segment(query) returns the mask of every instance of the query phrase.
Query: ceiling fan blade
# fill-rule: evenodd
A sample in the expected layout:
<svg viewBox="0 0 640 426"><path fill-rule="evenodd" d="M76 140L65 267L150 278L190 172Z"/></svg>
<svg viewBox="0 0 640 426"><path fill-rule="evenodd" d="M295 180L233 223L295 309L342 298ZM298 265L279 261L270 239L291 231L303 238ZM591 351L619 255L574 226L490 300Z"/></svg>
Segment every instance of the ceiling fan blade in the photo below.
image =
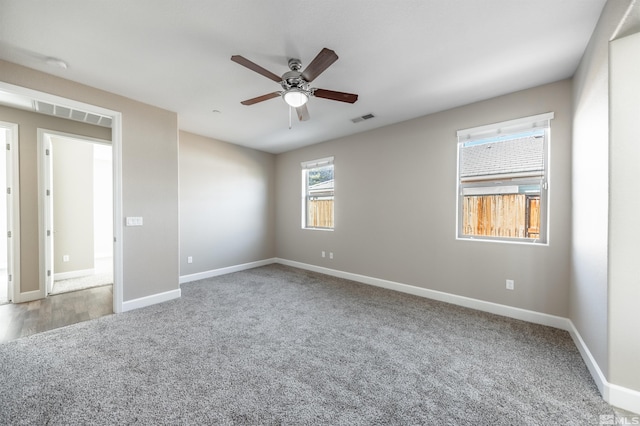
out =
<svg viewBox="0 0 640 426"><path fill-rule="evenodd" d="M316 97L328 99L338 101L349 103L355 103L358 99L358 94L353 94L342 92L333 91L324 89L314 89L313 95Z"/></svg>
<svg viewBox="0 0 640 426"><path fill-rule="evenodd" d="M272 93L266 94L258 97L246 100L241 102L241 104L246 105L251 105L264 101L280 96L280 92L274 92Z"/></svg>
<svg viewBox="0 0 640 426"><path fill-rule="evenodd" d="M245 67L266 77L276 82L280 83L282 80L282 78L249 60L239 55L235 55L231 57L232 61L237 63Z"/></svg>
<svg viewBox="0 0 640 426"><path fill-rule="evenodd" d="M302 74L302 77L308 82L312 81L316 78L338 59L337 54L332 50L324 48L322 50L305 69Z"/></svg>
<svg viewBox="0 0 640 426"><path fill-rule="evenodd" d="M306 104L296 108L297 116L298 114L299 121L306 121L310 119L310 116Z"/></svg>

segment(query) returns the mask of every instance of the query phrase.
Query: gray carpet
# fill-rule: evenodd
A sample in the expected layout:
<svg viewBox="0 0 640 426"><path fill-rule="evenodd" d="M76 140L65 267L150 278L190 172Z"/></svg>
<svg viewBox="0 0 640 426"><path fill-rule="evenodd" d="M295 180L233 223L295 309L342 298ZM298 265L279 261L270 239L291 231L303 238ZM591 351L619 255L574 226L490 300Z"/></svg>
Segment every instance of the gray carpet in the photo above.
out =
<svg viewBox="0 0 640 426"><path fill-rule="evenodd" d="M476 425L599 425L600 416L615 414L601 398L569 335L565 332L279 265L271 265L183 285L181 299L118 315L112 315L0 345L0 424L211 424L364 425L381 424Z"/></svg>

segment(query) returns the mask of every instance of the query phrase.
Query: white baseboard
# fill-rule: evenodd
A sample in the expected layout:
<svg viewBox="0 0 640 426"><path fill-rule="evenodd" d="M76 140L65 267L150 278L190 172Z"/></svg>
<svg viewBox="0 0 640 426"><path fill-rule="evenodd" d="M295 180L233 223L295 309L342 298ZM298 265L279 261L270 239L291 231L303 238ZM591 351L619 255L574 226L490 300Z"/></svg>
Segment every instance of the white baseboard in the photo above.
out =
<svg viewBox="0 0 640 426"><path fill-rule="evenodd" d="M212 270L199 273L182 276L178 279L180 284L230 273L244 270L275 263L276 259L272 258L259 261ZM181 290L177 289L140 298L122 302L122 312L130 311L136 309L167 301L181 297Z"/></svg>
<svg viewBox="0 0 640 426"><path fill-rule="evenodd" d="M599 366L571 320L566 318L504 305L414 286L371 277L289 260L277 258L276 263L321 273L358 282L427 298L529 322L561 329L569 332L600 392L604 400L614 406L635 413L640 413L640 392L610 383L606 379Z"/></svg>
<svg viewBox="0 0 640 426"><path fill-rule="evenodd" d="M608 382L598 364L572 321L568 320L570 325L569 332L585 363L601 394L606 401L609 401L608 386Z"/></svg>
<svg viewBox="0 0 640 426"><path fill-rule="evenodd" d="M617 385L609 383L607 383L608 389L608 394L609 398L607 402L616 407L621 408L627 411L638 414L640 417L640 392Z"/></svg>
<svg viewBox="0 0 640 426"><path fill-rule="evenodd" d="M177 289L144 297L127 301L123 301L122 306L122 312L130 311L136 309L145 307L159 303L165 302L174 299L181 297L181 290Z"/></svg>
<svg viewBox="0 0 640 426"><path fill-rule="evenodd" d="M277 259L277 263L290 266L313 271L354 281L427 298L499 315L570 331L570 321L566 318L485 301L424 288L352 273L341 271L284 259Z"/></svg>
<svg viewBox="0 0 640 426"><path fill-rule="evenodd" d="M232 273L267 265L269 264L276 263L276 258L271 258L232 266L186 275L180 276L179 283L181 284L227 274Z"/></svg>
<svg viewBox="0 0 640 426"><path fill-rule="evenodd" d="M71 271L60 273L54 273L54 281L64 280L67 279L83 277L92 275L95 273L95 269L87 269L83 270L79 270Z"/></svg>
<svg viewBox="0 0 640 426"><path fill-rule="evenodd" d="M604 400L613 406L623 409L630 412L640 414L640 392L608 382L595 359L573 323L569 320L571 328L570 334L594 380Z"/></svg>

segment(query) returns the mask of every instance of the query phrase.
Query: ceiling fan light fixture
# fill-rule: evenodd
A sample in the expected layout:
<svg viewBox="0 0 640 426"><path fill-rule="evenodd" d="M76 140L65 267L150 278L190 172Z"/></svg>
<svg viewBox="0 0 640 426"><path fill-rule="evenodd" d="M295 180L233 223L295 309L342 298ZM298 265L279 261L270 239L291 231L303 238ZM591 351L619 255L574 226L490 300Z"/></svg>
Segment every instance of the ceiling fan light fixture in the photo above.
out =
<svg viewBox="0 0 640 426"><path fill-rule="evenodd" d="M291 88L283 93L283 98L286 103L293 108L297 108L306 104L309 99L309 95L304 91L298 88Z"/></svg>

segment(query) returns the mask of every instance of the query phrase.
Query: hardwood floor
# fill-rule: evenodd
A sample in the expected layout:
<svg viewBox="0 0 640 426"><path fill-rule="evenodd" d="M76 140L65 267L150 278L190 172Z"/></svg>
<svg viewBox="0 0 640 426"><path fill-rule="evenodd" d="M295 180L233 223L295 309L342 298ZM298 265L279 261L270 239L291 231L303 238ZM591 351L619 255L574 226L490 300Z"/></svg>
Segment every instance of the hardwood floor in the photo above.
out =
<svg viewBox="0 0 640 426"><path fill-rule="evenodd" d="M112 314L113 298L112 285L104 286L55 295L51 295L44 299L20 304L6 304L0 306L0 342L5 342L37 333L92 319L107 315Z"/></svg>

